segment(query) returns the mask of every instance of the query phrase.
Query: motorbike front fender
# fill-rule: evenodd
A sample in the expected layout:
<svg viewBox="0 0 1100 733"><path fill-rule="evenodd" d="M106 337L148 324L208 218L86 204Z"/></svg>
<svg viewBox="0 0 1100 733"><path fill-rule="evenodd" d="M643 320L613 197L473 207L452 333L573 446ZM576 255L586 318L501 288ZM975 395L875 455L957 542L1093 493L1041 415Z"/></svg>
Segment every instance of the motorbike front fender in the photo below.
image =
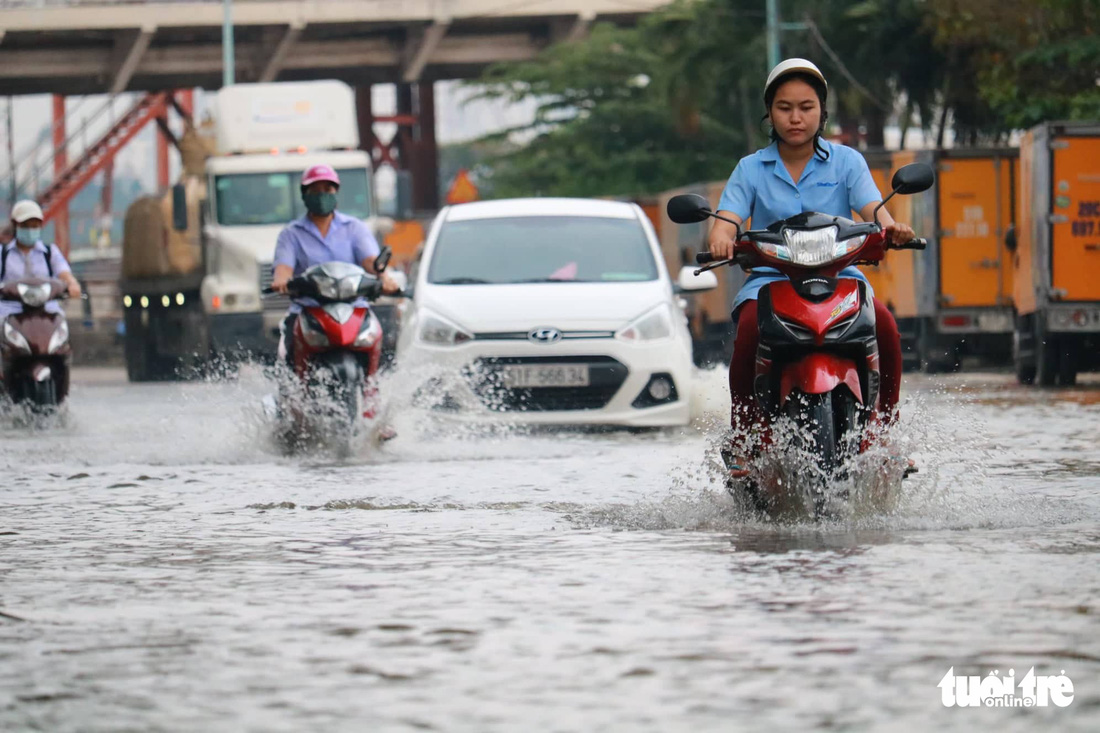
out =
<svg viewBox="0 0 1100 733"><path fill-rule="evenodd" d="M842 383L848 387L857 401L862 405L863 399L857 366L854 361L823 352L816 352L785 366L781 374L779 402L780 406L785 405L791 392L796 389L806 394L822 394L830 392Z"/></svg>

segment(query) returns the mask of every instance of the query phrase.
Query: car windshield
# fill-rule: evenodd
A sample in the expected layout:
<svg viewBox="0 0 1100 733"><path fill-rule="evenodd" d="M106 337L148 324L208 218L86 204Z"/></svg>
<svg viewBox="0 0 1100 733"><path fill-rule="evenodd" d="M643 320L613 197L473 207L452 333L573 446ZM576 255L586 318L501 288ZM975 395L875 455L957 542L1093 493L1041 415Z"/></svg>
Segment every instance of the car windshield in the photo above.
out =
<svg viewBox="0 0 1100 733"><path fill-rule="evenodd" d="M287 172L234 174L223 175L215 177L217 219L219 224L227 226L242 225L282 225L305 214L305 210L299 190L300 171ZM338 169L341 184L337 197L338 211L360 219L370 216L370 195L366 169Z"/></svg>
<svg viewBox="0 0 1100 733"><path fill-rule="evenodd" d="M437 284L504 284L550 282L616 282L649 281L657 279L657 266L642 226L637 220L602 217L529 216L509 218L490 218L447 222L442 227L429 270L429 282Z"/></svg>

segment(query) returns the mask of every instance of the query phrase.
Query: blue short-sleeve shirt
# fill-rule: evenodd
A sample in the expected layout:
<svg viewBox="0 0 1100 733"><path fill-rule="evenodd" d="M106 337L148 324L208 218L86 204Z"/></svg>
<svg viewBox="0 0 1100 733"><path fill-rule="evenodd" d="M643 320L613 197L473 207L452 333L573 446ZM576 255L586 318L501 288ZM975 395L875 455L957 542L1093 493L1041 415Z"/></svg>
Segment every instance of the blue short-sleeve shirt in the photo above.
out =
<svg viewBox="0 0 1100 733"><path fill-rule="evenodd" d="M816 155L810 159L796 185L780 158L777 142L740 160L729 179L720 200L719 209L737 214L743 221L751 218L751 226L755 229L765 228L773 223L807 211L813 211L836 216L850 217L853 210L860 211L868 204L882 200L865 160L859 152L849 147L820 140L821 147L829 153L827 161ZM768 267L754 268L732 304L735 311L744 301L756 299L763 284L786 279L778 270ZM840 277L851 277L867 282L865 276L854 266L840 271Z"/></svg>
<svg viewBox="0 0 1100 733"><path fill-rule="evenodd" d="M277 239L274 258L274 265L286 265L292 267L294 276L298 276L311 266L337 261L360 265L364 259L377 256L380 252L379 244L365 222L354 217L336 211L326 236L322 236L318 228L307 215L293 221L284 228ZM291 303L290 312L299 312L301 308L299 302ZM313 299L300 299L300 304L313 305Z"/></svg>
<svg viewBox="0 0 1100 733"><path fill-rule="evenodd" d="M4 265L4 283L28 277L49 278L51 269L54 277L72 270L57 245L46 246L40 239L30 250L22 250L14 240L3 247ZM22 303L9 301L0 301L0 318L22 312ZM47 312L54 313L62 312L58 301L52 301L46 305ZM49 267L45 260L49 257Z"/></svg>

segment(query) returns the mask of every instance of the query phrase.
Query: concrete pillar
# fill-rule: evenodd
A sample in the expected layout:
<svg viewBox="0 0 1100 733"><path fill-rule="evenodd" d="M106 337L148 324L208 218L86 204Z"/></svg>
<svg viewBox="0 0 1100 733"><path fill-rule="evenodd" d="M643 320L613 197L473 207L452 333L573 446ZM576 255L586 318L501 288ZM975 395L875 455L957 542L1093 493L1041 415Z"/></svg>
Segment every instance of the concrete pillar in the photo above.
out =
<svg viewBox="0 0 1100 733"><path fill-rule="evenodd" d="M58 181L68 166L66 144L66 120L65 97L61 95L53 95L52 102L53 123L52 128L52 141L55 153L53 162L54 182ZM52 215L52 222L54 226L54 240L66 257L70 254L70 235L68 202Z"/></svg>

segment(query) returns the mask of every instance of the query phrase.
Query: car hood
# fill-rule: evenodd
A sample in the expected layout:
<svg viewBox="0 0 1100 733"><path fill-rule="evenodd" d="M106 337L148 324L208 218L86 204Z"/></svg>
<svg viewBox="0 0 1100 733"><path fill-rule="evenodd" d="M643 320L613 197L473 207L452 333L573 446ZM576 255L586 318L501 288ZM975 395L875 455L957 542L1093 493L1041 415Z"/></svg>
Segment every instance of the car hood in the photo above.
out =
<svg viewBox="0 0 1100 733"><path fill-rule="evenodd" d="M649 282L617 283L545 283L510 285L424 285L414 294L417 306L431 310L474 332L494 332L523 331L538 327L552 327L564 330L615 330L660 304L670 302L670 286L661 279Z"/></svg>

